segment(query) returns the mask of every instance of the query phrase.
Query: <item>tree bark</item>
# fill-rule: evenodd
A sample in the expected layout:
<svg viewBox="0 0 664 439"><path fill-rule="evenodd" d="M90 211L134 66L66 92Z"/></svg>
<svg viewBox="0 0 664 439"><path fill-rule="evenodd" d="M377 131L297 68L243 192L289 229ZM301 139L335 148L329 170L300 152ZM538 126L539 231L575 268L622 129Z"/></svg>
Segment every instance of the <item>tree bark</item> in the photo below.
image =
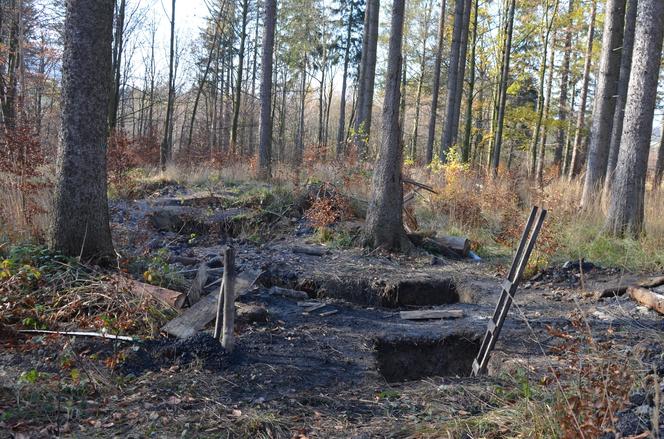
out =
<svg viewBox="0 0 664 439"><path fill-rule="evenodd" d="M371 246L398 251L409 250L412 245L406 235L403 225L402 213L403 203L403 194L401 168L403 163L399 118L401 63L402 59L401 51L403 35L405 0L393 0L390 38L389 42L387 70L385 84L385 97L383 105L383 134L378 158L376 162L372 182L372 192L368 210L365 231L366 243Z"/></svg>
<svg viewBox="0 0 664 439"><path fill-rule="evenodd" d="M585 117L589 84L590 80L590 70L592 59L594 35L595 33L595 24L597 5L597 0L592 0L591 5L591 13L590 22L588 30L588 34L583 76L579 110L574 138L571 162L569 166L569 178L570 180L578 174L580 166L580 155L582 154L583 140L585 133Z"/></svg>
<svg viewBox="0 0 664 439"><path fill-rule="evenodd" d="M470 74L467 97L465 119L463 145L461 158L463 163L467 163L470 157L471 145L472 117L472 108L474 100L474 93L476 73L475 71L476 61L476 50L478 31L478 12L479 0L475 0L474 9L474 15L472 41L470 60Z"/></svg>
<svg viewBox="0 0 664 439"><path fill-rule="evenodd" d="M238 54L238 60L236 81L235 88L235 98L233 102L233 115L230 140L232 153L236 154L236 149L238 137L238 133L239 117L241 101L245 50L247 31L246 33L248 18L248 0L243 0L241 13L242 15L241 21L240 44Z"/></svg>
<svg viewBox="0 0 664 439"><path fill-rule="evenodd" d="M428 126L428 131L426 149L426 156L425 160L426 164L431 163L433 156L433 149L437 116L438 101L439 95L442 58L442 49L444 41L446 4L446 0L442 0L441 5L440 20L438 36L438 43L436 51L436 55L433 76L432 101L430 115Z"/></svg>
<svg viewBox="0 0 664 439"><path fill-rule="evenodd" d="M368 142L370 137L374 89L375 85L375 75L377 54L377 50L380 4L380 0L368 0L365 16L365 33L366 45L363 40L363 48L359 89L358 93L359 97L356 120L355 119L356 144L360 158L367 158L368 152Z"/></svg>
<svg viewBox="0 0 664 439"><path fill-rule="evenodd" d="M273 56L276 21L276 0L266 0L265 5L265 18L262 53L262 64L260 94L261 105L260 110L260 134L258 159L259 171L259 178L268 180L271 176L272 127L271 107L272 91Z"/></svg>
<svg viewBox="0 0 664 439"><path fill-rule="evenodd" d="M449 69L448 71L447 94L446 111L440 150L440 160L445 161L447 153L454 141L454 126L455 116L456 103L458 95L460 67L461 61L462 40L464 31L465 13L464 9L467 0L456 0L455 5L455 14L452 38Z"/></svg>
<svg viewBox="0 0 664 439"><path fill-rule="evenodd" d="M491 165L491 171L494 176L497 175L499 165L502 146L502 136L503 132L506 102L507 86L509 75L509 68L511 52L512 39L515 8L515 4L516 0L510 0L508 8L509 11L506 23L505 42L503 52L503 56L496 112L497 112L495 124L496 128L494 137L493 158Z"/></svg>
<svg viewBox="0 0 664 439"><path fill-rule="evenodd" d="M620 48L622 47L625 16L625 0L609 0L606 5L601 57L596 88L585 179L581 202L581 206L588 205L602 187L606 173L607 168L611 134L615 111L621 60Z"/></svg>
<svg viewBox="0 0 664 439"><path fill-rule="evenodd" d="M346 100L347 88L348 70L350 59L351 36L352 28L353 2L349 2L348 22L346 32L346 43L344 51L344 63L342 79L342 86L340 98L340 102L339 121L337 134L336 157L341 158L345 152L346 146L345 124L346 114Z"/></svg>
<svg viewBox="0 0 664 439"><path fill-rule="evenodd" d="M551 105L551 99L553 84L553 76L555 57L555 43L556 39L554 35L553 41L551 45L551 49L549 61L549 67L546 92L544 113L543 118L545 122L542 128L542 134L540 137L540 144L536 172L538 187L543 188L543 178L546 154L546 145L548 134L548 129L546 123L548 121Z"/></svg>
<svg viewBox="0 0 664 439"><path fill-rule="evenodd" d="M566 143L567 136L565 127L570 111L568 104L569 97L568 93L570 73L570 66L572 46L572 23L570 22L565 33L565 42L562 66L561 69L560 92L558 115L560 126L557 133L557 138L553 161L558 167L559 176L562 174L564 167L563 160L564 156L563 153L566 148ZM568 20L571 20L574 13L574 0L569 0L568 7Z"/></svg>
<svg viewBox="0 0 664 439"><path fill-rule="evenodd" d="M662 40L664 36L664 3L660 0L639 0L632 66L625 112L625 120L622 138L610 200L607 221L607 230L614 235L637 237L644 232L644 202L647 165L654 113L657 96L657 88L662 52Z"/></svg>
<svg viewBox="0 0 664 439"><path fill-rule="evenodd" d="M175 14L176 0L172 0L171 16L170 37L169 62L168 98L165 122L164 135L160 150L160 167L163 173L166 169L167 163L170 162L172 154L172 120L174 101L175 88L174 79L175 39Z"/></svg>
<svg viewBox="0 0 664 439"><path fill-rule="evenodd" d="M603 193L605 197L610 193L611 185L619 151L623 129L625 105L628 91L629 79L632 62L637 9L637 0L627 0L624 33L621 52L621 58L619 79L613 121L606 175Z"/></svg>
<svg viewBox="0 0 664 439"><path fill-rule="evenodd" d="M62 121L61 144L57 156L54 201L49 232L49 248L70 256L79 256L84 259L106 260L114 255L109 222L106 173L106 139L112 64L113 0L99 0L91 3L81 0L67 0L64 31L64 48L62 64Z"/></svg>
<svg viewBox="0 0 664 439"><path fill-rule="evenodd" d="M664 174L664 120L660 132L660 140L658 148L657 156L654 175L653 182L653 190L659 190L661 185Z"/></svg>

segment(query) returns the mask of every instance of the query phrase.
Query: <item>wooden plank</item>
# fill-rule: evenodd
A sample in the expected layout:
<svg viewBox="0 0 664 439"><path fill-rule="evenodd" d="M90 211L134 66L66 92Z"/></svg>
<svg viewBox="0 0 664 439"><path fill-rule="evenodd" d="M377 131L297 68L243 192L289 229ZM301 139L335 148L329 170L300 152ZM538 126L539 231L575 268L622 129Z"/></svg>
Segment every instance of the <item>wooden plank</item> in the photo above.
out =
<svg viewBox="0 0 664 439"><path fill-rule="evenodd" d="M186 338L192 336L206 327L216 316L218 297L216 294L209 294L179 316L169 322L160 329L169 334L181 338ZM260 272L248 270L241 273L235 278L235 288L238 296L245 294L253 285L261 274Z"/></svg>
<svg viewBox="0 0 664 439"><path fill-rule="evenodd" d="M111 277L118 282L120 286L131 290L136 293L148 294L160 301L174 308L179 309L184 305L186 299L186 295L180 292L136 281L136 280L119 275L115 275Z"/></svg>
<svg viewBox="0 0 664 439"><path fill-rule="evenodd" d="M94 337L133 342L140 341L137 337L125 336L110 334L102 332L71 331L63 331L41 330L19 330L19 333L47 334L54 334L68 336L73 336Z"/></svg>
<svg viewBox="0 0 664 439"><path fill-rule="evenodd" d="M330 316L335 314L339 312L338 311L337 309L334 309L332 310L320 313L319 316L324 317Z"/></svg>
<svg viewBox="0 0 664 439"><path fill-rule="evenodd" d="M417 310L415 311L401 311L400 314L401 319L408 320L418 320L441 319L455 319L464 317L464 313L463 310Z"/></svg>
<svg viewBox="0 0 664 439"><path fill-rule="evenodd" d="M664 314L664 295L658 294L651 291L647 289L638 287L628 287L628 293L631 298L637 302L661 314Z"/></svg>

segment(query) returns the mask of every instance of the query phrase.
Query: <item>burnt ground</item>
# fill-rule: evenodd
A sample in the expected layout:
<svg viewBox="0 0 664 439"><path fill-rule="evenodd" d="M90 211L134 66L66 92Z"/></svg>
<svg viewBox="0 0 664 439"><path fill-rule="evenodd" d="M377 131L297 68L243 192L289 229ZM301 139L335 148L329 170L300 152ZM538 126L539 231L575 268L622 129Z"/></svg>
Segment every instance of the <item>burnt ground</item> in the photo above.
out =
<svg viewBox="0 0 664 439"><path fill-rule="evenodd" d="M314 243L313 231L297 212L282 215L260 206L238 203L243 190L195 195L180 187L168 187L142 200L113 202L114 235L124 256L168 259L171 272L181 273L179 287L187 292L200 264L213 263L225 244L237 248L237 269L262 271L256 286L237 301L267 310L267 318L238 320L236 350L229 355L207 332L185 340L165 338L132 342L50 336L0 335L4 347L0 356L0 437L303 437L509 437L524 431L523 418L533 424L530 436L536 436L537 413L528 411L497 421L483 420L507 407L517 407L520 400L554 402L560 387L556 378L573 380L595 372L584 367L603 355L604 361L635 372L622 386L607 387L609 392L626 393L604 437L629 437L649 430L659 393L642 377L653 370L662 375L662 317L625 297L596 298L596 291L631 283L642 276L594 266L556 265L522 283L485 377L469 378L470 367L500 292L502 265L491 262L451 261L422 253L410 256L396 256ZM464 311L461 319L410 321L400 319L399 311L434 308ZM292 299L274 293L274 286L307 292L309 299ZM207 279L207 293L215 293L219 271ZM320 255L300 253L300 246L315 247ZM337 225L354 232L355 223ZM477 429L464 428L464 420Z"/></svg>

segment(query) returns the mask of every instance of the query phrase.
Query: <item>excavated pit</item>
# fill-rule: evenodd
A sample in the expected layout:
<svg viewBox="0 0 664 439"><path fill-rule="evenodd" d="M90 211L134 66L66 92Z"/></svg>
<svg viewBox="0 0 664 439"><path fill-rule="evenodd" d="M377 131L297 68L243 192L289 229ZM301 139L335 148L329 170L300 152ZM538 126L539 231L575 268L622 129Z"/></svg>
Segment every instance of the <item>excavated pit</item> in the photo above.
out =
<svg viewBox="0 0 664 439"><path fill-rule="evenodd" d="M277 276L270 276L266 277L267 286L277 286L296 289L307 292L313 297L341 299L353 303L366 306L379 306L389 308L397 308L411 306L431 306L455 304L460 302L460 295L454 280L449 277L424 277L405 279L376 279L358 276L353 277L347 276L315 274L315 275L294 279L287 279Z"/></svg>
<svg viewBox="0 0 664 439"><path fill-rule="evenodd" d="M376 338L374 346L377 369L388 382L398 382L414 380L432 376L469 376L472 369L472 363L478 352L481 342L480 334L470 333L457 333L444 336L385 336Z"/></svg>

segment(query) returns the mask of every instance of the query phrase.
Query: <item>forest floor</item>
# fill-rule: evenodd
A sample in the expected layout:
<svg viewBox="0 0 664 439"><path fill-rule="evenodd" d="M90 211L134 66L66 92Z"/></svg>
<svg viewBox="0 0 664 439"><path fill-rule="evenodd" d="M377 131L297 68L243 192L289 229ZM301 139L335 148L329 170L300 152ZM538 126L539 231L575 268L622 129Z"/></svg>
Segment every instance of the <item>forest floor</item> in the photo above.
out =
<svg viewBox="0 0 664 439"><path fill-rule="evenodd" d="M311 226L312 210L322 189L315 185L298 194L281 194L264 185L244 184L203 191L170 183L157 185L111 202L113 236L126 275L187 293L197 281L201 264L213 267L226 244L235 247L237 270L261 273L255 285L239 299L236 348L230 355L210 335L211 328L189 339L168 338L158 329L179 312L124 288L115 281L116 274L27 247L9 252L0 281L0 438L77 437L263 437L267 438L482 437L648 437L650 429L664 431L664 417L660 417L660 376L664 375L662 317L625 296L598 298L598 292L632 284L654 273L631 273L586 262L554 263L530 272L522 284L489 365L487 377L469 378L470 367L499 295L509 259L451 260L421 252L400 257L356 247L361 223L350 214L321 231ZM98 330L135 337L134 341L16 332L23 329ZM418 321L401 320L399 311L431 308L462 311L461 318ZM210 269L203 284L204 293L217 294L221 270ZM275 287L304 291L308 299L284 298Z"/></svg>

